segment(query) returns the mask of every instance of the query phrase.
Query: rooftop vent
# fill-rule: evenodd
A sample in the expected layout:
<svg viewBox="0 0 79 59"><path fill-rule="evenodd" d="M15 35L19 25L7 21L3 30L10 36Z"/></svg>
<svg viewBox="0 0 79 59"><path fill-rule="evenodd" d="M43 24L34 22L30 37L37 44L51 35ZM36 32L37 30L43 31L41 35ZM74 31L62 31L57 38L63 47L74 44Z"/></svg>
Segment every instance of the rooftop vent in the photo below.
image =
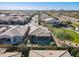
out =
<svg viewBox="0 0 79 59"><path fill-rule="evenodd" d="M52 53L49 54L52 55Z"/></svg>

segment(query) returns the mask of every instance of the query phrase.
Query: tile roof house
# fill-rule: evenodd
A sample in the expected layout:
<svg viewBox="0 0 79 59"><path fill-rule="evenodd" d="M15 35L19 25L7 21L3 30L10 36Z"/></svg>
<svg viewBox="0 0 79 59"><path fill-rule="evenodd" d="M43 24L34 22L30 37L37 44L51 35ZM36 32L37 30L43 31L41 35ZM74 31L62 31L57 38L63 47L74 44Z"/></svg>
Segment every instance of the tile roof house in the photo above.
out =
<svg viewBox="0 0 79 59"><path fill-rule="evenodd" d="M5 48L0 48L0 57L21 57L21 54L23 53L19 52L6 52L7 49Z"/></svg>
<svg viewBox="0 0 79 59"><path fill-rule="evenodd" d="M71 57L70 53L66 50L30 50L29 55L29 57Z"/></svg>
<svg viewBox="0 0 79 59"><path fill-rule="evenodd" d="M16 44L22 41L26 33L27 33L28 27L24 26L21 27L17 26L15 27L14 27L1 34L0 35L0 40L1 42L0 43L4 44L2 43L7 44Z"/></svg>
<svg viewBox="0 0 79 59"><path fill-rule="evenodd" d="M51 43L52 38L51 40L51 35L49 29L48 31L47 27L39 26L38 28L29 33L29 35L31 38L31 40L30 41L35 44L48 45L49 43L50 41Z"/></svg>
<svg viewBox="0 0 79 59"><path fill-rule="evenodd" d="M21 52L7 52L2 54L1 53L0 57L21 57Z"/></svg>

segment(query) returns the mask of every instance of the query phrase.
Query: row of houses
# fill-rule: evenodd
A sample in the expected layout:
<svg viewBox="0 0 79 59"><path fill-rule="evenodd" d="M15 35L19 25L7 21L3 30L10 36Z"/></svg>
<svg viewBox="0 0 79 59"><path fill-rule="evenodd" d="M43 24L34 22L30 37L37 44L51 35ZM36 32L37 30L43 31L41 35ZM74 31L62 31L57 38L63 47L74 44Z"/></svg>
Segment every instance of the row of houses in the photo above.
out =
<svg viewBox="0 0 79 59"><path fill-rule="evenodd" d="M26 33L27 35L30 29L29 28L29 27L32 28L32 26L36 26L37 25L36 22L38 22L34 19L37 19L38 16L34 16L36 17L34 18L35 17L31 18L35 20L30 23L31 24L22 25L10 26L11 25L7 26L3 26L0 30L0 44L16 44L22 42L22 40L26 38ZM7 30L6 31L6 29L7 29Z"/></svg>
<svg viewBox="0 0 79 59"><path fill-rule="evenodd" d="M0 23L6 21L7 23L8 21L11 22L11 21L22 21L22 22L27 19L26 18L29 18L30 16L27 15L24 15L24 16L18 16L18 15L17 16L12 15L12 16L0 15L0 20L1 22ZM2 21L1 21L2 20Z"/></svg>
<svg viewBox="0 0 79 59"><path fill-rule="evenodd" d="M39 27L38 22L38 16L34 16L36 17L31 19L33 19L32 23L27 25L26 27L26 25L22 26L15 26L9 29L1 34L0 35L0 42L1 40L0 44L1 43L5 44L3 43L8 44L16 44L22 42L22 40L26 37L26 33L28 33L28 35L29 35L31 39L29 39L31 43L36 44L44 45L48 45L53 39L52 40L50 32L47 27L44 27L40 25ZM30 50L28 54L28 57L71 57L70 53L66 50ZM0 55L0 57L21 57L22 56L22 52L7 52L3 51ZM30 31L28 31L29 29L28 28L30 27ZM1 51L4 50L3 48ZM25 53L27 53L26 51Z"/></svg>
<svg viewBox="0 0 79 59"><path fill-rule="evenodd" d="M28 56L24 56L27 57L71 57L71 54L66 50L29 50ZM5 51L8 49L4 48L0 48L0 57L22 57L22 52L16 52L18 51L13 52L9 52ZM24 53L27 54L27 51Z"/></svg>
<svg viewBox="0 0 79 59"><path fill-rule="evenodd" d="M48 28L38 24L39 18L38 20L39 16L40 15L34 15L36 16L32 17L32 20L30 24L30 30L28 34L28 35L30 38L29 39L32 44L44 45L48 45L51 41L52 42L53 39L52 38L49 30L48 29ZM53 40L53 42L54 42L54 41Z"/></svg>

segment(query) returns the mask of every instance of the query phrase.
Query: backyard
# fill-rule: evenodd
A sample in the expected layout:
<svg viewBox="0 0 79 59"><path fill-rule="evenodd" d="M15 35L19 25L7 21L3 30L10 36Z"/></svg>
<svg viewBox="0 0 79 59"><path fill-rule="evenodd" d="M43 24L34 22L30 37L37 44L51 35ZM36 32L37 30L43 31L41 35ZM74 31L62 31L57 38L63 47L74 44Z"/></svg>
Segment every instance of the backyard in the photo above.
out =
<svg viewBox="0 0 79 59"><path fill-rule="evenodd" d="M78 27L79 27L79 22L73 22L75 23L71 23L74 25Z"/></svg>
<svg viewBox="0 0 79 59"><path fill-rule="evenodd" d="M53 28L52 31L53 29L52 33L58 38L62 40L67 40L71 41L75 43L79 43L79 34L71 30L60 28Z"/></svg>
<svg viewBox="0 0 79 59"><path fill-rule="evenodd" d="M79 45L79 34L75 32L72 30L67 29L63 28L59 27L61 28L54 27L52 24L45 22L43 22L42 25L48 27L49 31L50 29L54 35L55 36L60 39L63 40L67 40L71 41L75 43L78 43ZM79 26L79 24L76 23L77 26Z"/></svg>

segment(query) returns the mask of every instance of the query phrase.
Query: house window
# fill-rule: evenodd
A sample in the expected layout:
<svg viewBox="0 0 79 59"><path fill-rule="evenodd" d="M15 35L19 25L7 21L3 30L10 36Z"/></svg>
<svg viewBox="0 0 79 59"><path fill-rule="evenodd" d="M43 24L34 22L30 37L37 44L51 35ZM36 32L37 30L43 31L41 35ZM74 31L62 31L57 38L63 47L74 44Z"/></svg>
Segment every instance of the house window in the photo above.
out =
<svg viewBox="0 0 79 59"><path fill-rule="evenodd" d="M7 38L7 41L11 41L10 38Z"/></svg>
<svg viewBox="0 0 79 59"><path fill-rule="evenodd" d="M5 38L2 38L0 39L2 43L3 42L7 39Z"/></svg>
<svg viewBox="0 0 79 59"><path fill-rule="evenodd" d="M10 41L10 38L1 38L0 40L3 42L8 41Z"/></svg>

